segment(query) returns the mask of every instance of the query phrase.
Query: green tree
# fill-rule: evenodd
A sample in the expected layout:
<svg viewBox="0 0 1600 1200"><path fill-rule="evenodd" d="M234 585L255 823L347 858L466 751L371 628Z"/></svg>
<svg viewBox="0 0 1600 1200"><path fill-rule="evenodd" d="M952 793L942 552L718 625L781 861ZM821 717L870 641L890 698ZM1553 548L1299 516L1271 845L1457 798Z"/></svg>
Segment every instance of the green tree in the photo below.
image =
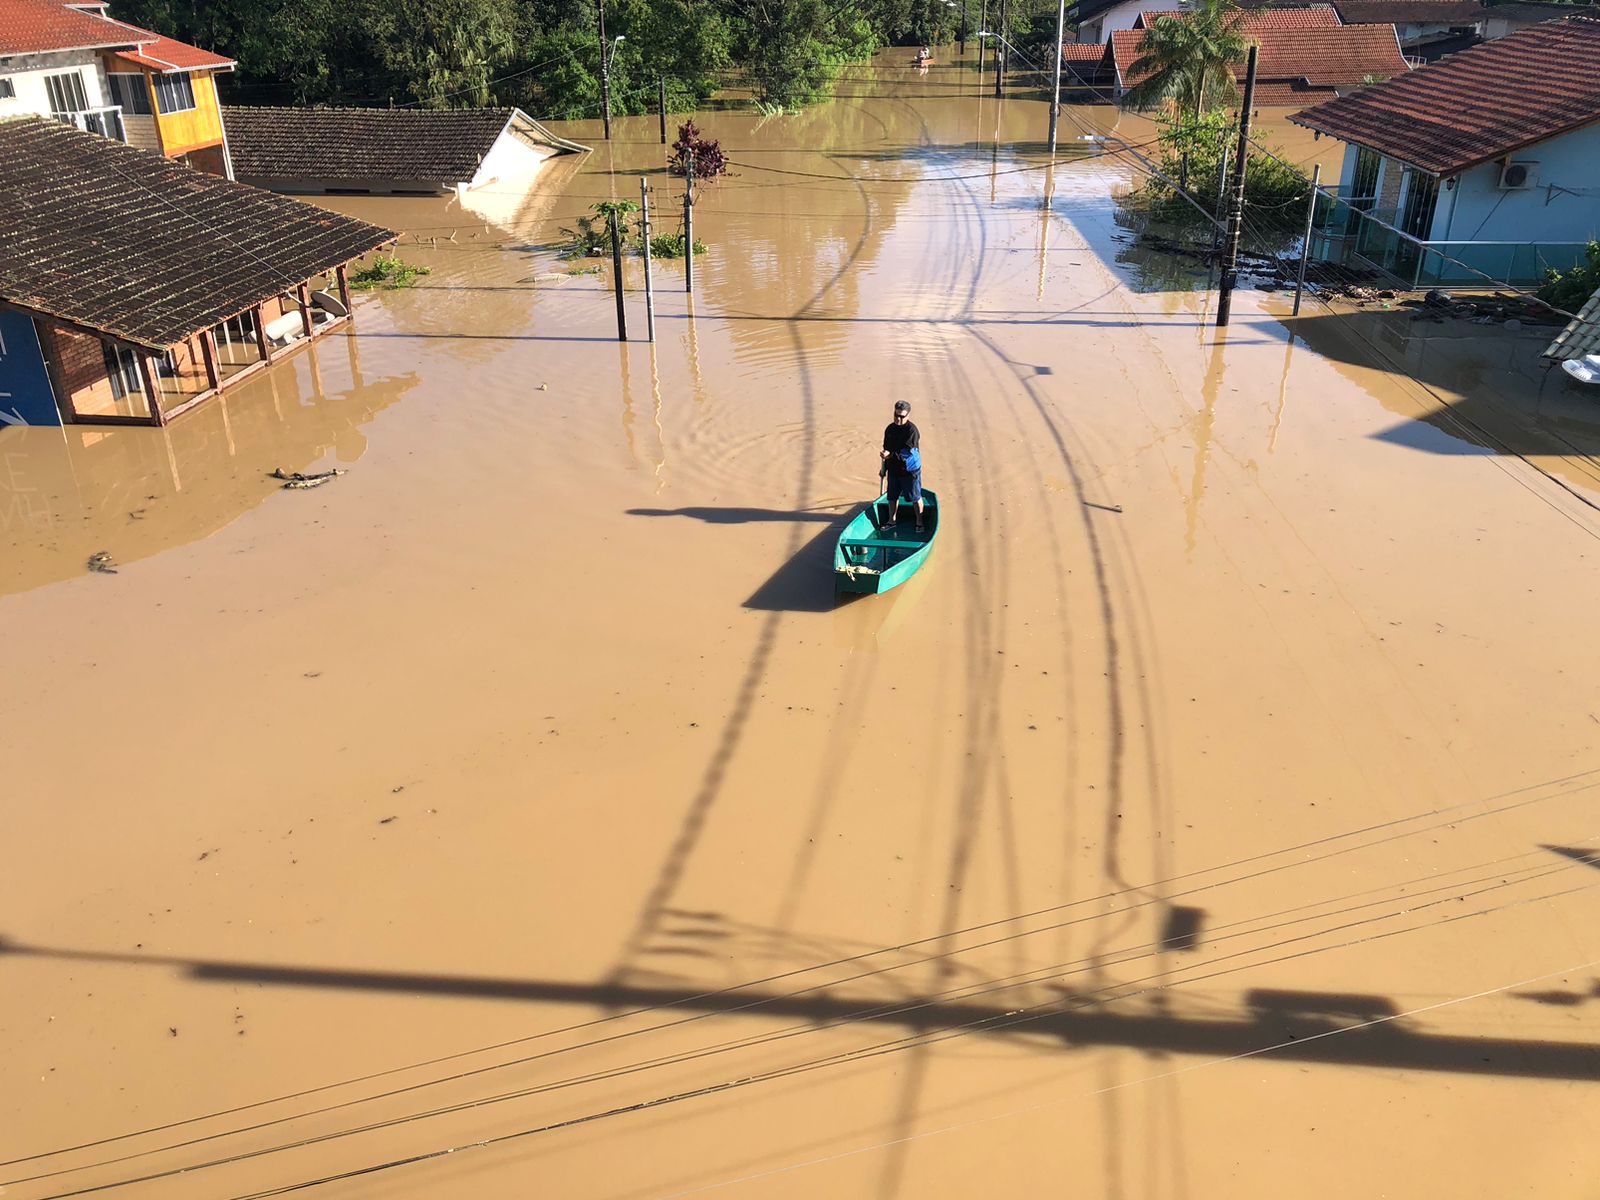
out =
<svg viewBox="0 0 1600 1200"><path fill-rule="evenodd" d="M1241 31L1242 11L1233 0L1196 0L1182 16L1167 15L1157 18L1146 33L1140 56L1128 67L1131 74L1145 77L1127 95L1126 102L1134 108L1149 109L1169 104L1198 117L1211 105L1236 101L1238 93L1230 66L1244 58L1249 44Z"/></svg>
<svg viewBox="0 0 1600 1200"><path fill-rule="evenodd" d="M1575 265L1567 271L1546 270L1546 281L1537 292L1539 299L1559 309L1569 312L1577 312L1600 287L1600 242L1590 241L1586 250L1586 261Z"/></svg>

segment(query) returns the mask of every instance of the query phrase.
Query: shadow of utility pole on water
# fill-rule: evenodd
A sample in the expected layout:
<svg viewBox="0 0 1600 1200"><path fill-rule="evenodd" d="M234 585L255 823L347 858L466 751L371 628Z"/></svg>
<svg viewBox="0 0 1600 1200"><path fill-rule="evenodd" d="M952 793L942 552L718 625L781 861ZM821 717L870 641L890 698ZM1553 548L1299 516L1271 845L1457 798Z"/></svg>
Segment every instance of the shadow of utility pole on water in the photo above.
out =
<svg viewBox="0 0 1600 1200"><path fill-rule="evenodd" d="M1380 995L1258 989L1246 992L1238 1015L1177 1016L1149 1010L1119 1012L1090 998L1052 987L1056 999L1030 1006L846 998L815 990L775 993L752 990L701 991L688 987L647 986L618 981L598 983L309 967L47 948L0 940L0 954L66 961L171 968L198 982L338 989L422 996L451 996L589 1006L612 1010L673 1008L688 1013L736 1013L746 1017L802 1018L819 1024L883 1025L922 1032L947 1031L992 1035L1052 1036L1068 1048L1107 1046L1226 1059L1267 1052L1289 1061L1463 1074L1600 1082L1600 1044L1426 1032L1399 1015L1391 1000Z"/></svg>

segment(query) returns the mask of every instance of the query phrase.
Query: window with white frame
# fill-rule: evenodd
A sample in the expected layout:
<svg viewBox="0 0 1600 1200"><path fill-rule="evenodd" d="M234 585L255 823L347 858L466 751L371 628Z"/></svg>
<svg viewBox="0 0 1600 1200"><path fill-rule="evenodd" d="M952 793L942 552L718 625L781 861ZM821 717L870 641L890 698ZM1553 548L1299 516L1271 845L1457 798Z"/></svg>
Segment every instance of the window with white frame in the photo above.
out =
<svg viewBox="0 0 1600 1200"><path fill-rule="evenodd" d="M74 71L46 76L45 81L52 114L58 116L86 111L90 108L81 72Z"/></svg>
<svg viewBox="0 0 1600 1200"><path fill-rule="evenodd" d="M112 103L122 108L125 115L151 115L153 111L149 91L142 73L108 73Z"/></svg>
<svg viewBox="0 0 1600 1200"><path fill-rule="evenodd" d="M130 395L141 394L144 390L136 355L128 348L102 342L106 369L114 397L118 400L127 399Z"/></svg>
<svg viewBox="0 0 1600 1200"><path fill-rule="evenodd" d="M191 80L187 74L155 76L154 81L158 112L164 115L193 110L196 106Z"/></svg>
<svg viewBox="0 0 1600 1200"><path fill-rule="evenodd" d="M14 98L16 94L13 80L9 77L0 77L0 99L7 99Z"/></svg>

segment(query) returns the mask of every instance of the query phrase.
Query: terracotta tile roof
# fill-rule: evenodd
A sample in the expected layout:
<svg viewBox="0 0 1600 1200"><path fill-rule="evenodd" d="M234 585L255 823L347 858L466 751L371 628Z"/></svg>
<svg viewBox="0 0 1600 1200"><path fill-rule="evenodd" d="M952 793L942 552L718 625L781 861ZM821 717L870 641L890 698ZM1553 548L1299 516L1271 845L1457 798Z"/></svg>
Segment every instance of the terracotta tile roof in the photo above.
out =
<svg viewBox="0 0 1600 1200"><path fill-rule="evenodd" d="M1105 46L1101 43L1069 43L1063 43L1062 49L1063 61L1068 62L1098 62L1105 56Z"/></svg>
<svg viewBox="0 0 1600 1200"><path fill-rule="evenodd" d="M119 60L160 73L168 73L198 70L232 70L236 64L234 60L158 34L145 31L151 40L134 51L120 53L114 56Z"/></svg>
<svg viewBox="0 0 1600 1200"><path fill-rule="evenodd" d="M1292 116L1294 122L1345 141L1370 148L1431 173L1447 176L1600 120L1600 19L1571 17L1564 21L1543 23L1466 50L1373 87L1315 106Z"/></svg>
<svg viewBox="0 0 1600 1200"><path fill-rule="evenodd" d="M311 276L371 251L397 237L391 231L298 201L242 185L47 118L25 117L0 121L0 301L37 313L53 316L134 344L160 350L240 312Z"/></svg>
<svg viewBox="0 0 1600 1200"><path fill-rule="evenodd" d="M58 0L0 0L0 57L65 50L138 45L156 37L137 28L63 6Z"/></svg>
<svg viewBox="0 0 1600 1200"><path fill-rule="evenodd" d="M1252 34L1270 30L1324 28L1336 27L1344 23L1332 4L1318 4L1299 8L1279 8L1245 11L1241 19L1245 30ZM1136 22L1135 28L1149 28L1156 19L1165 16L1182 17L1186 14L1180 10L1152 10L1142 13Z"/></svg>
<svg viewBox="0 0 1600 1200"><path fill-rule="evenodd" d="M433 187L472 180L481 161L518 110L511 108L453 110L227 107L223 112L236 173L241 178L266 181L330 179L411 181Z"/></svg>
<svg viewBox="0 0 1600 1200"><path fill-rule="evenodd" d="M1439 24L1454 26L1464 26L1476 24L1488 15L1488 10L1477 0L1332 0L1344 21L1350 23Z"/></svg>
<svg viewBox="0 0 1600 1200"><path fill-rule="evenodd" d="M1390 78L1408 71L1392 25L1339 25L1316 28L1246 28L1247 37L1259 45L1257 103L1262 105L1303 104L1316 96L1294 89L1354 87L1370 74ZM1111 36L1113 64L1124 87L1134 87L1144 76L1129 71L1142 52L1144 30L1115 31ZM1244 63L1234 66L1234 73L1242 88Z"/></svg>

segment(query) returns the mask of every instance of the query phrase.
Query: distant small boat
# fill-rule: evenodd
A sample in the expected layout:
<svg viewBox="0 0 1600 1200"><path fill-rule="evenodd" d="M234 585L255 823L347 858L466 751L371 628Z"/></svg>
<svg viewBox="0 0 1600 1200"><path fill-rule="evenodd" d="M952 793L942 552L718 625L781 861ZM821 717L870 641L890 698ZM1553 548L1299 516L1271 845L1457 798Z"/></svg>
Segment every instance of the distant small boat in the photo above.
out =
<svg viewBox="0 0 1600 1200"><path fill-rule="evenodd" d="M836 547L834 569L836 594L877 594L896 587L918 571L928 560L939 525L939 507L936 493L925 488L922 493L924 502L923 531L915 529L917 515L913 505L902 501L897 522L890 523L891 502L884 498L876 499L854 517L840 534Z"/></svg>
<svg viewBox="0 0 1600 1200"><path fill-rule="evenodd" d="M1564 360L1561 364L1564 371L1575 380L1587 384L1600 384L1600 354L1592 354L1579 359Z"/></svg>

